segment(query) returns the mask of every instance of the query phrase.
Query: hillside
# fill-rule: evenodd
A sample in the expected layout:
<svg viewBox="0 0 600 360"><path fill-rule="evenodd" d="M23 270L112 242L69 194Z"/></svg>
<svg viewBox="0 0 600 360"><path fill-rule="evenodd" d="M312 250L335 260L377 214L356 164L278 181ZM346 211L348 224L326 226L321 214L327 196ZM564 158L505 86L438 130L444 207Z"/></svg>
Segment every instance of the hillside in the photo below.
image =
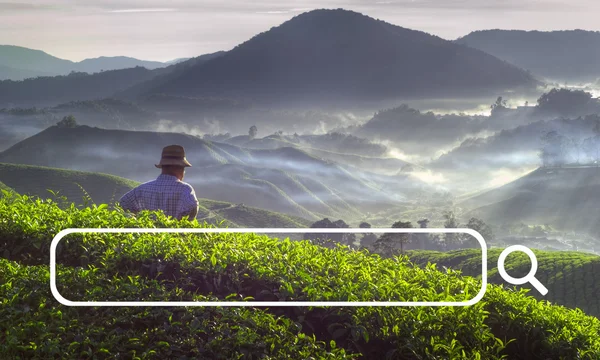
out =
<svg viewBox="0 0 600 360"><path fill-rule="evenodd" d="M111 130L81 126L73 128L62 128L53 126L17 144L0 154L0 162L35 165L112 174L142 182L155 177L157 172L153 165L159 160L162 147L168 144L179 144L185 147L188 157L193 165L186 173L186 180L196 188L199 196L282 212L310 219L316 219L324 215L341 218L357 217L360 212L371 211L375 208L384 208L410 195L412 189L425 186L419 182L406 176L387 177L344 166L308 154L300 149L289 147L274 149L248 149L221 143L207 141L194 136L177 133Z"/></svg>
<svg viewBox="0 0 600 360"><path fill-rule="evenodd" d="M534 288L527 284L522 287L530 290L529 294L541 300L547 300L553 303L571 308L579 308L589 314L600 318L600 276L596 275L600 269L600 256L576 252L550 251L533 250L538 260L538 270L535 277L550 290L546 296L541 296ZM435 263L440 268L445 267L461 271L463 275L481 277L481 250L474 249L450 251L446 253L433 251L409 251L408 255L412 262L425 266L428 262ZM520 253L514 253L508 256L504 267L511 276L519 278L527 275L531 268L531 264L527 255ZM497 271L497 261L502 249L489 249L488 254L488 280L492 283L500 284L505 283Z"/></svg>
<svg viewBox="0 0 600 360"><path fill-rule="evenodd" d="M392 99L402 96L478 95L487 90L496 92L519 87L531 87L536 81L525 72L490 55L425 33L399 27L353 12L340 10L315 10L299 15L280 25L258 35L229 51L221 57L191 68L179 77L153 90L153 92L192 96L210 96L229 97L259 101L300 103L306 101L323 103L361 100L366 101Z"/></svg>
<svg viewBox="0 0 600 360"><path fill-rule="evenodd" d="M183 60L168 64L168 66L162 69L155 71L156 76L151 79L134 85L115 94L116 97L144 101L147 97L149 89L153 89L159 87L168 82L182 75L185 71L193 66L198 66L208 61L223 55L225 51L220 51L214 53L206 54L190 59L183 59Z"/></svg>
<svg viewBox="0 0 600 360"><path fill-rule="evenodd" d="M72 67L74 64L72 61L61 59L39 50L29 49L24 47L9 45L0 45L0 64L9 67L19 69L45 73L52 75L66 74L73 70Z"/></svg>
<svg viewBox="0 0 600 360"><path fill-rule="evenodd" d="M17 81L40 76L50 76L51 74L43 72L31 70L27 70L16 68L8 67L10 66L0 65L0 80L12 80Z"/></svg>
<svg viewBox="0 0 600 360"><path fill-rule="evenodd" d="M156 75L153 72L142 67L109 71L90 75L86 73L70 73L69 75L49 77L42 77L20 81L5 80L0 82L0 107L29 107L34 106L41 107L50 106L71 101L100 99L112 96L115 93L152 78Z"/></svg>
<svg viewBox="0 0 600 360"><path fill-rule="evenodd" d="M5 301L0 310L0 330L11 327L9 341L0 342L0 352L11 357L50 356L59 352L62 357L90 357L98 352L110 357L125 353L145 358L173 357L229 359L243 357L255 358L412 359L468 358L477 359L596 359L600 354L600 320L583 313L537 301L522 292L507 291L496 285L489 285L483 299L475 305L463 307L241 307L172 308L162 307L69 307L58 304L48 290L48 248L57 231L68 227L93 228L110 226L135 227L198 227L187 221L177 222L155 213L132 219L102 208L60 210L54 203L34 202L18 197L0 198L0 217L12 216L12 223L0 222L0 284L0 295ZM286 241L251 234L169 235L164 236L119 234L107 236L88 234L62 240L57 258L57 291L70 301L337 301L467 301L482 287L479 280L429 266L425 269L414 266L406 258L384 259L366 252L324 248L305 241ZM41 226L30 219L42 219L53 227ZM36 332L29 330L34 323Z"/></svg>
<svg viewBox="0 0 600 360"><path fill-rule="evenodd" d="M600 32L579 30L557 31L488 30L473 32L454 41L483 51L529 71L552 80L569 81L581 81L588 82L595 81L600 75Z"/></svg>
<svg viewBox="0 0 600 360"><path fill-rule="evenodd" d="M575 230L596 234L600 231L600 169L595 167L583 167L579 168L540 168L525 176L504 186L494 189L465 201L462 205L472 209L469 214L498 225L506 223L549 224L558 229Z"/></svg>
<svg viewBox="0 0 600 360"><path fill-rule="evenodd" d="M89 197L88 203L106 204L115 202L122 195L138 184L136 182L110 175L98 173L91 173L43 167L0 163L0 181L19 193L44 198L56 198L49 190L53 191L59 196L65 196L68 200L81 205L87 201L83 198Z"/></svg>
<svg viewBox="0 0 600 360"><path fill-rule="evenodd" d="M78 204L112 204L117 203L120 197L140 183L134 181L107 174L84 172L45 167L0 163L0 189L12 189L21 194L35 196L44 199L56 199L63 196L70 202ZM265 227L269 228L302 227L309 227L311 222L304 218L291 216L248 206L199 198L200 203L198 221L218 224L224 220L224 226L233 227ZM49 190L57 194L55 196Z"/></svg>

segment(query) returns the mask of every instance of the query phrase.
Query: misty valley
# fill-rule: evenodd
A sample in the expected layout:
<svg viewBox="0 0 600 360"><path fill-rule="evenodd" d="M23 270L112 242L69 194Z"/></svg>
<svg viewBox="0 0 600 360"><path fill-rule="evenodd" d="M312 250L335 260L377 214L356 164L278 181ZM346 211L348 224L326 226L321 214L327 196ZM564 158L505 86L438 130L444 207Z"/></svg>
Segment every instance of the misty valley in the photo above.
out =
<svg viewBox="0 0 600 360"><path fill-rule="evenodd" d="M241 236L217 249L206 239L180 253L176 236L151 251L126 236L94 242L82 236L89 257L67 241L60 255L64 293L102 299L101 285L111 298L194 299L260 298L266 301L342 299L397 299L383 290L402 283L392 269L400 262L412 287L406 298L424 296L415 284L428 281L436 299L475 296L481 276L481 245L466 233L375 233L364 229L390 228L439 229L470 228L482 235L488 248L489 289L482 303L458 315L438 308L363 310L356 308L290 310L209 308L204 315L187 308L173 317L158 336L170 340L169 352L132 326L91 350L84 348L101 337L67 327L65 338L44 349L46 357L69 343L68 358L88 358L103 348L108 356L124 341L121 353L149 358L161 353L164 358L241 358L484 359L597 359L600 354L600 289L596 282L600 260L600 33L576 30L564 32L476 31L453 41L395 25L356 12L339 9L304 12L228 50L167 62L105 57L75 62L17 46L0 46L0 254L0 284L0 294L34 322L33 303L21 310L12 293L38 301L39 293L28 291L23 278L40 288L46 280L47 249L55 232L70 227L169 227L363 229L363 233L318 233L276 234L271 237L292 239L290 245ZM157 213L130 217L119 209L120 196L160 175L156 166L164 146L181 144L191 165L183 179L193 187L200 203L195 220L181 223ZM539 262L538 277L550 290L545 298L531 286L505 286L496 266L502 248L521 244L534 250ZM33 356L37 350L19 345L28 332L21 330L0 347L15 358ZM509 272L526 276L530 265L524 256L507 259ZM366 267L373 272L373 288L357 290L345 284L362 281ZM110 329L114 314L93 308L99 322ZM162 329L163 314L156 310L146 320ZM440 330L442 323L466 324L454 334ZM223 258L194 259L193 253L221 253ZM111 270L97 278L89 277L102 263ZM268 260L290 262L289 268L271 268ZM241 351L269 331L270 340ZM245 334L231 324L252 321ZM212 329L201 335L187 335L186 329ZM551 55L563 45L573 56ZM460 347L436 347L434 337L442 344L460 343ZM513 325L510 314L528 317ZM138 317L135 309L126 309L123 316ZM63 310L66 317L77 318L76 310ZM398 329L397 318L413 325ZM118 285L130 282L130 295ZM223 318L217 330L207 324ZM565 331L554 338L549 329ZM468 290L455 290L452 281Z"/></svg>

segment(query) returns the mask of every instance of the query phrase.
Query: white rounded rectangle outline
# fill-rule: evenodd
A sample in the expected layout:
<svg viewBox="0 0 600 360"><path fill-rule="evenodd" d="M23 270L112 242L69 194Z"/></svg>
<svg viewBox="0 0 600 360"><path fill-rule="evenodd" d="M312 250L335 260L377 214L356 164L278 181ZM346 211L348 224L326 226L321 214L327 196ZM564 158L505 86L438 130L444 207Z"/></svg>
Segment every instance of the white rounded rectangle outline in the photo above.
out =
<svg viewBox="0 0 600 360"><path fill-rule="evenodd" d="M229 307L236 306L259 307L306 306L328 307L333 306L348 306L352 307L365 306L470 306L479 302L485 294L487 287L487 246L483 237L476 230L465 228L321 228L242 228L238 229L222 228L83 228L79 229L71 228L60 231L53 239L50 248L50 283L51 291L56 300L65 306L203 306L212 306ZM360 301L146 301L110 301L104 302L100 301L71 301L63 297L59 292L56 286L56 249L59 242L63 237L75 233L195 233L199 234L234 233L290 234L297 233L465 233L474 237L482 247L482 266L481 289L475 297L468 301L456 302L439 302L421 301L411 302L389 301L374 301L370 302Z"/></svg>

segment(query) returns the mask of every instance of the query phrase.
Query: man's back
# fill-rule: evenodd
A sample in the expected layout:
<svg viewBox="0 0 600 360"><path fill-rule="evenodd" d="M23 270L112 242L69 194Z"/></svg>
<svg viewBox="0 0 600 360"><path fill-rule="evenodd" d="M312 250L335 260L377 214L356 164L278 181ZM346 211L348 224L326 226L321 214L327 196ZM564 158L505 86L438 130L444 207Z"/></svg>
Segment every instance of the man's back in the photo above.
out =
<svg viewBox="0 0 600 360"><path fill-rule="evenodd" d="M192 220L197 215L198 209L198 201L196 197L195 192L191 185L179 180L176 176L161 174L157 179L143 184L132 190L123 196L120 200L120 204L123 209L136 213L143 210L162 210L165 214L180 219L188 215Z"/></svg>

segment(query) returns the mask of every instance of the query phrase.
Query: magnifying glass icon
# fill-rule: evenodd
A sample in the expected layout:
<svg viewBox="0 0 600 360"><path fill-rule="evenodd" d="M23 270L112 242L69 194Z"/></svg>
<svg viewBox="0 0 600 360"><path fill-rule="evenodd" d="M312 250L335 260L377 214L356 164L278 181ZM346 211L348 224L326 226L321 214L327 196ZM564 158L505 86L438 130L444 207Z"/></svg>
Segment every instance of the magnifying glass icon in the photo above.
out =
<svg viewBox="0 0 600 360"><path fill-rule="evenodd" d="M538 262L536 257L532 250L527 247L520 245L512 245L503 250L498 259L498 271L503 279L507 282L514 285L522 285L528 282L544 296L548 293L548 289L535 277L538 267ZM525 277L519 278L515 278L511 276L506 272L504 264L508 255L515 251L519 251L523 252L529 256L531 263L531 269Z"/></svg>

